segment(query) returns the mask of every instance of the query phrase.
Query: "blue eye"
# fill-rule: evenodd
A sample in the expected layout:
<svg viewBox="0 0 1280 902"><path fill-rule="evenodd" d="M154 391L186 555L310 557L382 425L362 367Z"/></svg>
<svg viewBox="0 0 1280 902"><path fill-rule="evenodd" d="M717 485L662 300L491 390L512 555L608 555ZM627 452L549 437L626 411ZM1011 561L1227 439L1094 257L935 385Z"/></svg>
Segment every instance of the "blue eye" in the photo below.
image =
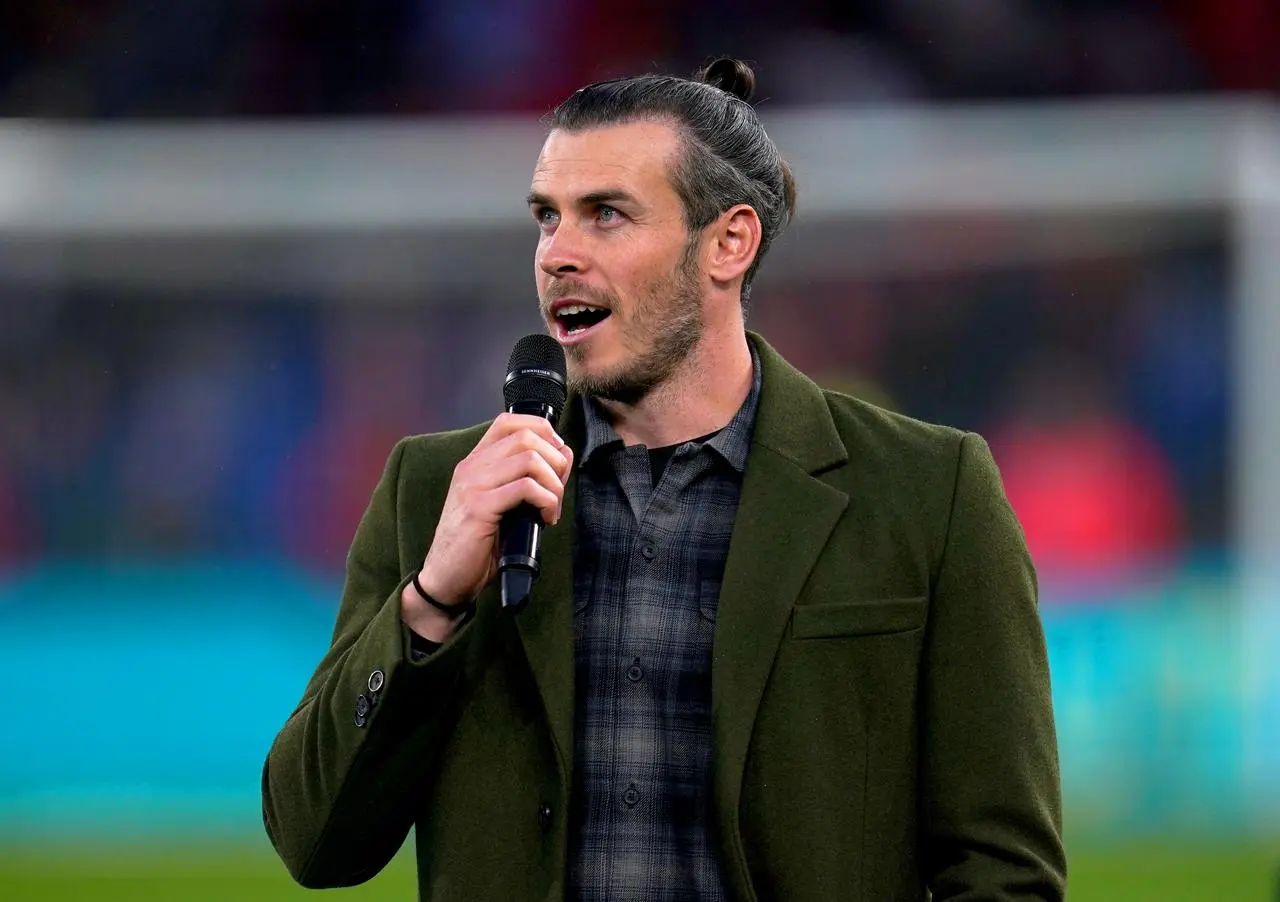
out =
<svg viewBox="0 0 1280 902"><path fill-rule="evenodd" d="M541 207L536 209L534 213L535 219L539 225L551 225L556 221L557 215L556 211L549 207Z"/></svg>
<svg viewBox="0 0 1280 902"><path fill-rule="evenodd" d="M598 208L598 214L603 221L611 221L619 215L619 211L614 208L607 205L603 205Z"/></svg>

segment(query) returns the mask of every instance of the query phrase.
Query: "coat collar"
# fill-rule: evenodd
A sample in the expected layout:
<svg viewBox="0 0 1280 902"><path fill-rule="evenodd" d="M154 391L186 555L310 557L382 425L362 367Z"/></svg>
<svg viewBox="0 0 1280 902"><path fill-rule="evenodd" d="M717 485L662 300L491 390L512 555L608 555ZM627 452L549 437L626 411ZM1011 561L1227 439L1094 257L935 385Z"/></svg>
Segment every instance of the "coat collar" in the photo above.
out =
<svg viewBox="0 0 1280 902"><path fill-rule="evenodd" d="M764 379L753 445L767 449L807 473L815 474L847 462L847 451L835 425L821 388L789 363L756 333L748 332L748 337L760 358Z"/></svg>

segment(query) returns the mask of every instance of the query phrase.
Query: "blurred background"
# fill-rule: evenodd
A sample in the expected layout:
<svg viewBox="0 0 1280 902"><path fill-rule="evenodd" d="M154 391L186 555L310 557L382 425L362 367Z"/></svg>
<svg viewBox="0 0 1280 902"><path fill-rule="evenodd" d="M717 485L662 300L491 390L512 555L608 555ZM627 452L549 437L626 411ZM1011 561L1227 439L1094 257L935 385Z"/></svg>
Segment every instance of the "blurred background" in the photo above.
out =
<svg viewBox="0 0 1280 902"><path fill-rule="evenodd" d="M800 216L761 270L749 324L818 381L918 417L982 432L991 442L1040 571L1061 744L1073 899L1247 900L1280 898L1280 112L1280 7L1272 0L875 0L858 3L384 0L88 0L36 3L0 1L0 571L0 677L16 706L0 731L0 898L305 899L273 857L259 823L258 774L266 750L329 641L348 541L393 442L402 435L472 424L496 412L505 359L515 338L539 328L530 269L536 233L522 202L543 132L539 117L583 82L646 71L686 72L722 53L756 65L758 110L800 179ZM339 898L412 899L412 862L405 854L370 884Z"/></svg>

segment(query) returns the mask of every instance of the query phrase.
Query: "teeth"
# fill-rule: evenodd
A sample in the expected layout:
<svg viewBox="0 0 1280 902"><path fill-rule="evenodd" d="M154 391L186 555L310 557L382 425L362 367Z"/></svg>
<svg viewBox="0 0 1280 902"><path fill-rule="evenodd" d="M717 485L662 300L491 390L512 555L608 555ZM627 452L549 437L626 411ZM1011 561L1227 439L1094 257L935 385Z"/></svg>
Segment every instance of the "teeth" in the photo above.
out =
<svg viewBox="0 0 1280 902"><path fill-rule="evenodd" d="M600 309L583 304L574 304L563 307L556 312L556 317L584 313L593 310Z"/></svg>

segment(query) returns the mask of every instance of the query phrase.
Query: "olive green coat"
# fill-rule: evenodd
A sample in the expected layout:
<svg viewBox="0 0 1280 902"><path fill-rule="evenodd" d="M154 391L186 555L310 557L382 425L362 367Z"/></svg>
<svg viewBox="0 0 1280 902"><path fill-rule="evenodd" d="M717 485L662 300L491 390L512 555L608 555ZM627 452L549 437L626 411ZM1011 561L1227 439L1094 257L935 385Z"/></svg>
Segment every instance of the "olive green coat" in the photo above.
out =
<svg viewBox="0 0 1280 902"><path fill-rule="evenodd" d="M1058 767L1047 663L1032 565L987 446L980 437L918 422L819 388L752 334L763 368L763 388L718 609L712 681L714 823L734 899L838 902L938 899L988 900L1061 899L1065 884ZM293 877L310 888L356 884L379 872L415 825L420 895L429 900L559 900L565 895L574 705L571 537L574 485L570 480L561 524L545 531L541 575L529 607L516 617L501 609L493 585L480 596L476 617L425 663L410 663L399 615L399 590L423 559L455 465L483 435L481 427L407 439L397 444L355 536L332 644L270 751L263 775L264 820L271 839ZM376 704L363 727L356 724L356 704L375 671ZM560 431L579 450L583 424L571 402Z"/></svg>

